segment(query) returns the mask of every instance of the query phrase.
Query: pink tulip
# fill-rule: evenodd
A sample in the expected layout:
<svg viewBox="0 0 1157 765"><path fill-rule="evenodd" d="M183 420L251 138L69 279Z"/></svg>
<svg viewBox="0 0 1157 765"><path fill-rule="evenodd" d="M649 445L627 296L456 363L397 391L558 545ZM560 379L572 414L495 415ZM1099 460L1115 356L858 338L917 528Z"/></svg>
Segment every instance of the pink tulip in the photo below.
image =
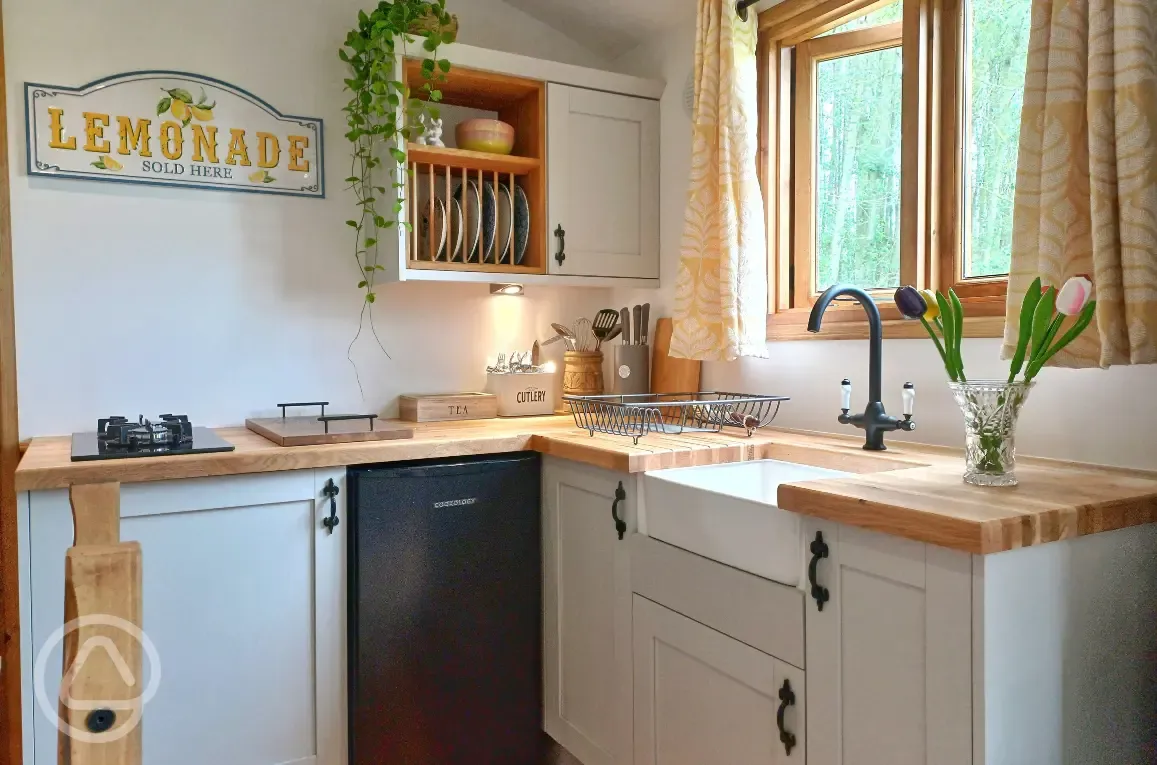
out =
<svg viewBox="0 0 1157 765"><path fill-rule="evenodd" d="M1091 298L1093 284L1085 275L1078 275L1067 280L1057 295L1056 302L1056 309L1058 313L1068 316L1073 316L1081 312Z"/></svg>

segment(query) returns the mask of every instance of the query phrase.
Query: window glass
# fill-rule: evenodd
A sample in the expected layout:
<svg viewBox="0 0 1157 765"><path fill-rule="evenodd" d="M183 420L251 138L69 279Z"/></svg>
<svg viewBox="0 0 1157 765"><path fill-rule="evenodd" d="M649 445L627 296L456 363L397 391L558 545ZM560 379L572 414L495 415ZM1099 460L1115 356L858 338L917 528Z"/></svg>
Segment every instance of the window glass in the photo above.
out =
<svg viewBox="0 0 1157 765"><path fill-rule="evenodd" d="M963 278L1007 274L1010 265L1013 208L1017 155L1030 22L1031 0L970 0L966 5L964 143L965 149L963 204Z"/></svg>
<svg viewBox="0 0 1157 765"><path fill-rule="evenodd" d="M896 1L851 20L840 26L818 36L819 37L850 31L902 21L902 13L903 9L902 0L894 0Z"/></svg>
<svg viewBox="0 0 1157 765"><path fill-rule="evenodd" d="M898 46L819 62L817 68L815 130L815 243L816 285L819 291L838 281L866 288L898 287L900 274L899 222L900 210L902 51Z"/></svg>

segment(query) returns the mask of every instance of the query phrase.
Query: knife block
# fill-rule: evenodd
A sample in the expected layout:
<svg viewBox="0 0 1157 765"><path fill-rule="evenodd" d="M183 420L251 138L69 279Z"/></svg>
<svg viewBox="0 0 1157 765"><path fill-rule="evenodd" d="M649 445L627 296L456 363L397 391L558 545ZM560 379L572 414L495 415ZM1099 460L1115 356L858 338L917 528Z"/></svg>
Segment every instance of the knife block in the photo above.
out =
<svg viewBox="0 0 1157 765"><path fill-rule="evenodd" d="M614 382L614 393L622 395L635 394L647 394L650 390L649 368L650 350L649 345L620 345L615 347L613 372Z"/></svg>

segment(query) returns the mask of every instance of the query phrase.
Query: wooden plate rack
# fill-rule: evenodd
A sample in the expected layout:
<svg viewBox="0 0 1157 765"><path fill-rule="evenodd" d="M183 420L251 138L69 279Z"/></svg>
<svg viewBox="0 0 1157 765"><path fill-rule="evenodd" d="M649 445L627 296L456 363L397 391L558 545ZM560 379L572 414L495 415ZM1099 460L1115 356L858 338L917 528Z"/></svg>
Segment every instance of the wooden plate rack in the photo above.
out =
<svg viewBox="0 0 1157 765"><path fill-rule="evenodd" d="M545 85L541 82L505 75L454 67L445 81L436 85L442 94L442 103L497 113L499 119L515 128L515 143L511 155L505 155L415 144L408 145L409 186L407 192L408 218L415 223L407 238L407 268L517 274L545 274L547 270L547 237L545 171ZM435 196L451 200L457 187L468 182L490 185L498 198L499 184L521 187L527 198L530 214L530 228L527 247L521 264L514 264L513 232L505 243L495 243L496 262L486 263L481 252L469 263L469 243L465 241L457 259L448 259L453 253L449 243L440 258L431 238L424 246L419 232L425 201ZM407 59L404 71L405 81L420 97L423 79L420 60ZM463 229L467 231L474 225L468 216L475 214L462 204Z"/></svg>

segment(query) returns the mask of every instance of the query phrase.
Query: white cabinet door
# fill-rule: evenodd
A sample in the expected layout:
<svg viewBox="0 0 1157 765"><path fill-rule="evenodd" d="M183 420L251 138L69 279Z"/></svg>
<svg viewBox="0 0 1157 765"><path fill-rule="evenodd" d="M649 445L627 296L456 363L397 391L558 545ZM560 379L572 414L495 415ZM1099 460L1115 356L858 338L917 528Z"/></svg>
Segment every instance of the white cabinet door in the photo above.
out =
<svg viewBox="0 0 1157 765"><path fill-rule="evenodd" d="M550 83L548 89L548 179L551 243L549 263L551 274L589 276L659 278L659 102ZM560 264L558 257L560 244L565 256Z"/></svg>
<svg viewBox="0 0 1157 765"><path fill-rule="evenodd" d="M637 595L634 599L633 643L634 649L635 765L802 765L806 762L804 734L806 706L804 672L691 619Z"/></svg>
<svg viewBox="0 0 1157 765"><path fill-rule="evenodd" d="M155 695L143 710L143 761L171 765L343 765L346 761L345 624L345 469L328 469L126 485L122 486L122 540L141 542L143 562L143 629L156 648L157 667L145 659L145 683L160 672ZM42 678L33 677L53 700L61 680L60 644L52 636L63 625L64 555L74 536L67 493L62 491L33 492L29 497L29 567L32 645L37 654L46 649ZM35 759L27 752L26 763L56 765L56 729L53 717L38 709L34 716ZM323 489L329 478L338 486L338 524L331 536L320 521L330 513Z"/></svg>
<svg viewBox="0 0 1157 765"><path fill-rule="evenodd" d="M969 554L833 523L808 521L807 554L817 584L826 594L809 587L805 618L808 707L807 743L810 765L970 765L972 758L971 560Z"/></svg>
<svg viewBox="0 0 1157 765"><path fill-rule="evenodd" d="M621 484L623 498L615 509L627 525L627 533L634 531L635 486L634 477L547 457L543 463L544 642L545 731L586 765L626 765L630 760L632 730L631 707L631 589L627 539L620 540L611 511Z"/></svg>

